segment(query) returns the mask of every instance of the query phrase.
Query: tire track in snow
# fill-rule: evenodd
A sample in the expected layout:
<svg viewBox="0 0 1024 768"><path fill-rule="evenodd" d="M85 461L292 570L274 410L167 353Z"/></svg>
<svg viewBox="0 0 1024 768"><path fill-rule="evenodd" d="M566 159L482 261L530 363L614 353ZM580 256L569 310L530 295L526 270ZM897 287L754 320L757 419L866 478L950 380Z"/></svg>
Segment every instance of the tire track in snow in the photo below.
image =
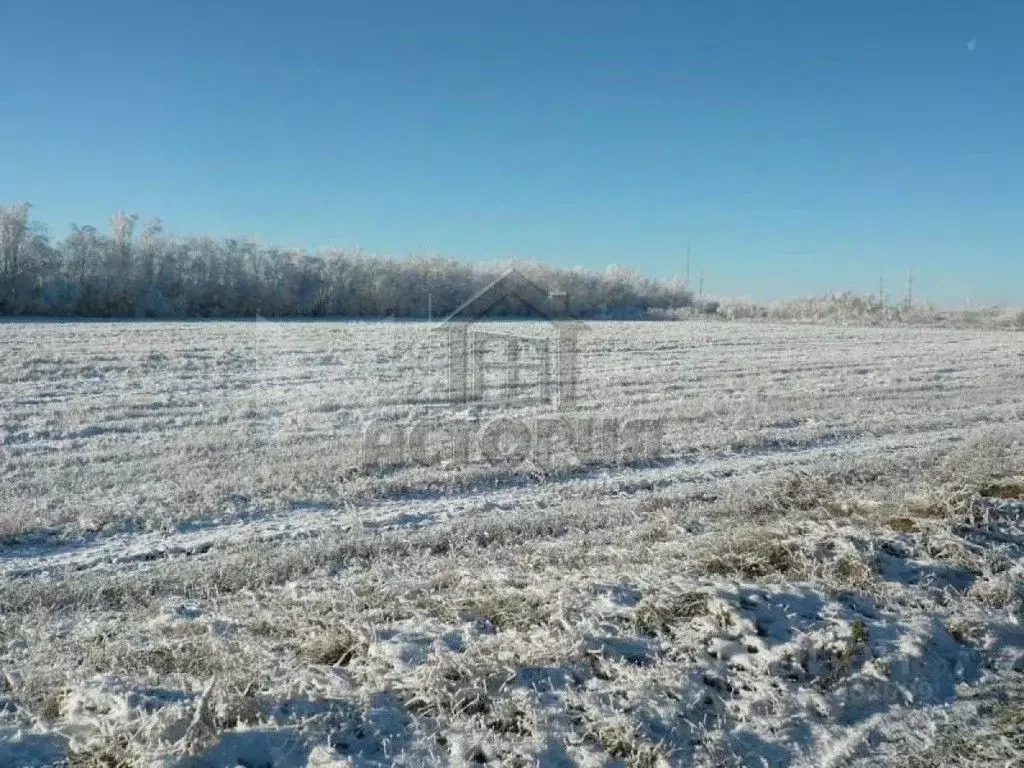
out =
<svg viewBox="0 0 1024 768"><path fill-rule="evenodd" d="M850 458L924 449L944 443L968 440L973 430L956 427L922 432L834 439L797 447L777 446L735 455L721 455L698 460L679 458L658 466L596 470L569 479L512 485L501 488L467 489L431 498L397 497L362 505L331 506L307 505L292 511L170 531L126 532L69 542L29 541L0 548L0 578L13 579L58 577L90 571L125 572L167 559L207 556L244 548L255 543L272 544L312 538L334 531L346 531L359 527L383 532L455 522L468 516L502 511L551 508L575 499L599 496L633 503L645 494L689 486L691 497L700 497L727 479L764 475L805 465L826 456Z"/></svg>

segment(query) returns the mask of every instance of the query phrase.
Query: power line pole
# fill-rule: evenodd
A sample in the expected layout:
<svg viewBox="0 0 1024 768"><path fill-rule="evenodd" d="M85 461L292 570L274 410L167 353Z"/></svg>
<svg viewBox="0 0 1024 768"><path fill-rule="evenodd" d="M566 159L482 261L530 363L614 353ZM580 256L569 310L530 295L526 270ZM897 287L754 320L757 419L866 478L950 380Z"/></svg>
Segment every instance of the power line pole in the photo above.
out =
<svg viewBox="0 0 1024 768"><path fill-rule="evenodd" d="M907 271L907 303L908 307L911 307L913 303L913 270L912 268Z"/></svg>
<svg viewBox="0 0 1024 768"><path fill-rule="evenodd" d="M880 276L879 285L879 304L884 306L885 301L884 300L884 277Z"/></svg>
<svg viewBox="0 0 1024 768"><path fill-rule="evenodd" d="M686 285L688 288L690 284L691 264L691 252L690 245L688 242L686 250Z"/></svg>
<svg viewBox="0 0 1024 768"><path fill-rule="evenodd" d="M699 287L698 298L702 298L703 294L704 282L704 274L702 269L699 278Z"/></svg>

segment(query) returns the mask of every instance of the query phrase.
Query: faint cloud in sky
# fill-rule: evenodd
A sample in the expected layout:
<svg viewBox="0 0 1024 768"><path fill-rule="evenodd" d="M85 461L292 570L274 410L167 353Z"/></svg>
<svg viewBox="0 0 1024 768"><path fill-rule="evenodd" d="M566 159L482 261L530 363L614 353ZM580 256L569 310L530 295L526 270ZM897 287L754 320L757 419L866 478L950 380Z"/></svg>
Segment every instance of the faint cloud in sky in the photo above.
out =
<svg viewBox="0 0 1024 768"><path fill-rule="evenodd" d="M977 46L977 40L973 38L966 43L966 47L969 52L973 52Z"/></svg>

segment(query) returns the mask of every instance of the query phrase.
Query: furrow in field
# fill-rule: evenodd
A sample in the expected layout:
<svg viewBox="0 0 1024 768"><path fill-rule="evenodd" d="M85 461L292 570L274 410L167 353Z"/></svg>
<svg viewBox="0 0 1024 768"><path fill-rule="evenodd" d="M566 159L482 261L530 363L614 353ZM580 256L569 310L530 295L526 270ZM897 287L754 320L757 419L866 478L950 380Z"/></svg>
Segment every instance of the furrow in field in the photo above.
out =
<svg viewBox="0 0 1024 768"><path fill-rule="evenodd" d="M598 469L537 482L525 478L504 487L466 488L435 494L401 494L376 501L301 506L286 513L251 515L182 525L178 530L98 535L68 543L40 537L0 549L0 578L13 579L59 576L96 570L112 573L142 567L153 561L197 556L244 549L254 543L288 542L356 528L380 531L456 523L466 517L498 510L516 512L568 504L577 498L605 498L619 504L635 504L649 493L676 493L681 500L688 497L709 498L720 483L793 469L829 455L854 459L859 456L919 451L947 442L969 440L972 432L958 427L909 433L852 437L816 441L803 445L767 445L745 453L698 458L679 458L652 466Z"/></svg>

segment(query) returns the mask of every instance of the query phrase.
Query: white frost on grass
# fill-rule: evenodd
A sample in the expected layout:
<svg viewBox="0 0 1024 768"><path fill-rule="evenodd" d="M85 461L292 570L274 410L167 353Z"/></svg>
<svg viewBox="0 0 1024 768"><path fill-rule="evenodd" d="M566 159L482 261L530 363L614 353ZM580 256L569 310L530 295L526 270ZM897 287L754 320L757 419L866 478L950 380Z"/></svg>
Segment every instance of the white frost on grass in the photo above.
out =
<svg viewBox="0 0 1024 768"><path fill-rule="evenodd" d="M0 546L0 765L349 765L498 764L903 765L908 753L928 764L967 764L974 751L991 761L1020 759L1024 633L1021 492L986 487L1022 469L1019 336L977 331L781 327L768 325L596 324L583 349L581 408L611 412L648 409L666 419L666 455L646 465L422 468L360 472L349 440L371 414L402 420L421 413L431 374L379 351L389 343L431 346L418 326L325 323L267 329L255 324L86 324L9 325L4 372L0 504L7 537Z"/></svg>

